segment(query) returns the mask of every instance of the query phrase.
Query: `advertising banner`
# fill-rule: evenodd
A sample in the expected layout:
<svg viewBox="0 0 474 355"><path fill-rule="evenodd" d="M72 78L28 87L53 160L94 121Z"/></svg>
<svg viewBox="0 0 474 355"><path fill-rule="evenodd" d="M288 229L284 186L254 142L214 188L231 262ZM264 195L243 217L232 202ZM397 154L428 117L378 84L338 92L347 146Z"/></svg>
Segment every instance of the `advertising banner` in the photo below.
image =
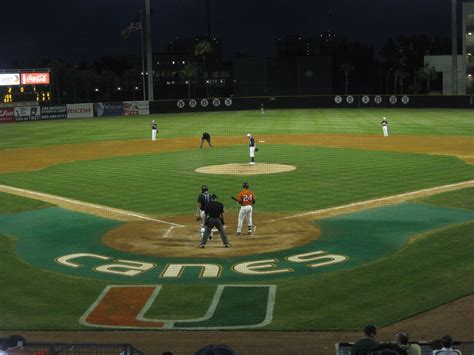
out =
<svg viewBox="0 0 474 355"><path fill-rule="evenodd" d="M16 122L24 121L41 120L41 114L40 107L38 106L26 106L22 107L14 107L15 121L18 121Z"/></svg>
<svg viewBox="0 0 474 355"><path fill-rule="evenodd" d="M148 115L149 113L149 101L127 101L123 102L123 114L128 116L129 115Z"/></svg>
<svg viewBox="0 0 474 355"><path fill-rule="evenodd" d="M113 102L109 103L98 103L94 104L94 110L97 117L112 116L119 116L123 115L123 103L121 102Z"/></svg>
<svg viewBox="0 0 474 355"><path fill-rule="evenodd" d="M3 73L1 74L0 75L0 86L15 86L20 85L20 74L16 73L9 73L7 74Z"/></svg>
<svg viewBox="0 0 474 355"><path fill-rule="evenodd" d="M68 119L73 118L89 118L94 117L93 103L86 103L84 104L67 104L67 117Z"/></svg>
<svg viewBox="0 0 474 355"><path fill-rule="evenodd" d="M8 108L0 108L0 123L6 123L15 122L15 114L13 106Z"/></svg>
<svg viewBox="0 0 474 355"><path fill-rule="evenodd" d="M66 105L52 105L48 106L41 106L41 115L42 119L62 119L67 118L67 110Z"/></svg>
<svg viewBox="0 0 474 355"><path fill-rule="evenodd" d="M24 85L46 85L50 84L50 73L48 72L27 72L29 73L22 72L21 75L21 84Z"/></svg>

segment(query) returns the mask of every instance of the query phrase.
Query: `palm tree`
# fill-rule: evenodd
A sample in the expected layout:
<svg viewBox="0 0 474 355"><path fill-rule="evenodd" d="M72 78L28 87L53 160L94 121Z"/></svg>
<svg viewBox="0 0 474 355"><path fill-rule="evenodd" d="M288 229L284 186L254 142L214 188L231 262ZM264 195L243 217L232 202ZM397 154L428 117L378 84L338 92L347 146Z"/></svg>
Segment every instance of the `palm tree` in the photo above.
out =
<svg viewBox="0 0 474 355"><path fill-rule="evenodd" d="M345 80L345 95L349 94L348 93L349 77L349 72L353 71L354 70L354 66L352 64L348 63L345 63L340 66L340 71L344 72Z"/></svg>
<svg viewBox="0 0 474 355"><path fill-rule="evenodd" d="M189 63L182 69L181 73L182 77L186 80L186 83L188 87L188 98L189 100L191 95L190 92L191 84L195 82L199 75L199 68L197 64L195 63Z"/></svg>
<svg viewBox="0 0 474 355"><path fill-rule="evenodd" d="M428 63L425 63L423 67L419 69L418 68L417 74L420 79L426 81L427 92L429 95L431 83L436 77L436 71L434 67L429 65Z"/></svg>
<svg viewBox="0 0 474 355"><path fill-rule="evenodd" d="M394 75L398 78L398 82L400 85L401 94L403 95L404 93L404 84L409 75L409 73L402 69L397 69ZM396 93L396 90L393 92ZM396 88L396 86L395 85L395 90ZM396 82L395 84L396 85Z"/></svg>
<svg viewBox="0 0 474 355"><path fill-rule="evenodd" d="M206 55L207 55L213 51L213 47L212 47L211 43L206 40L203 40L196 44L195 48L194 49L195 56L201 59L203 64L203 73L204 85L205 83L207 97L209 97L209 92L205 76L206 70Z"/></svg>

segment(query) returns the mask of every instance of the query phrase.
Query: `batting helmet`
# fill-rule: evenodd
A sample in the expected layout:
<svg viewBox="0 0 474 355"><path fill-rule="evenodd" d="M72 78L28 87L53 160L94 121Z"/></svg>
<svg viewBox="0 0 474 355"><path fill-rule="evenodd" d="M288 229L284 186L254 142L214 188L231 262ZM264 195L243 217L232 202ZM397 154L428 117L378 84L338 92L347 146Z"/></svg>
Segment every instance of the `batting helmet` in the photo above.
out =
<svg viewBox="0 0 474 355"><path fill-rule="evenodd" d="M201 193L209 192L208 191L208 187L206 185L202 185L201 188Z"/></svg>
<svg viewBox="0 0 474 355"><path fill-rule="evenodd" d="M249 188L249 183L247 182L243 182L242 187L245 188Z"/></svg>

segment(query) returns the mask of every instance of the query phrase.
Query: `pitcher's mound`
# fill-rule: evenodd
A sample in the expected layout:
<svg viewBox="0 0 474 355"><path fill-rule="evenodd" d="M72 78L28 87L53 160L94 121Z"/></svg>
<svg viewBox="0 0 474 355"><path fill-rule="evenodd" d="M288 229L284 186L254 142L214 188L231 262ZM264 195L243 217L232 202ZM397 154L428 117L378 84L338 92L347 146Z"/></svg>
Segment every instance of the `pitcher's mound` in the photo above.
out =
<svg viewBox="0 0 474 355"><path fill-rule="evenodd" d="M211 174L238 175L248 175L269 174L285 172L292 171L296 169L296 167L291 165L276 164L264 163L258 163L251 165L247 163L243 164L232 163L230 164L216 165L201 167L196 169L195 171L200 173Z"/></svg>

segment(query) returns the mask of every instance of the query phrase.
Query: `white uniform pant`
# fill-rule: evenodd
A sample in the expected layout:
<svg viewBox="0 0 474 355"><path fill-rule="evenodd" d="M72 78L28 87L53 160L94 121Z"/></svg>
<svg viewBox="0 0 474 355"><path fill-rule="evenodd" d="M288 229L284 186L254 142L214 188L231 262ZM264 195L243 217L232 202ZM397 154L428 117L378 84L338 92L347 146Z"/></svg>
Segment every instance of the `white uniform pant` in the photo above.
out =
<svg viewBox="0 0 474 355"><path fill-rule="evenodd" d="M205 211L201 210L200 211L201 224L200 227L200 237L202 238L206 229L206 219L207 217ZM211 228L210 234L211 238L213 235L213 231Z"/></svg>
<svg viewBox="0 0 474 355"><path fill-rule="evenodd" d="M253 208L250 204L246 206L241 206L239 214L238 221L237 232L239 233L241 232L243 223L245 218L247 218L248 230L248 232L252 232L253 228L253 221L252 216L253 212Z"/></svg>
<svg viewBox="0 0 474 355"><path fill-rule="evenodd" d="M156 141L157 131L158 130L152 129L152 141Z"/></svg>
<svg viewBox="0 0 474 355"><path fill-rule="evenodd" d="M386 138L389 134L388 133L388 126L382 126L384 135Z"/></svg>
<svg viewBox="0 0 474 355"><path fill-rule="evenodd" d="M255 156L255 146L251 146L253 147L249 147L249 150L250 158L254 158Z"/></svg>

